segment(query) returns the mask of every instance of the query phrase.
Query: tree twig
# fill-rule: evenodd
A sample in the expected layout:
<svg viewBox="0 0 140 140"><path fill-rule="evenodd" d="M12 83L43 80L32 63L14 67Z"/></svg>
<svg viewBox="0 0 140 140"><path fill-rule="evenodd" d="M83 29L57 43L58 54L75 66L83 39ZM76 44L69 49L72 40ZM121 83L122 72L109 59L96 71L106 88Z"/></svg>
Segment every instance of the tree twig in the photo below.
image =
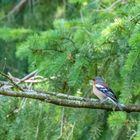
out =
<svg viewBox="0 0 140 140"><path fill-rule="evenodd" d="M23 78L22 78L20 82L23 82L35 76L38 72L38 70L36 70L32 72Z"/></svg>
<svg viewBox="0 0 140 140"><path fill-rule="evenodd" d="M24 91L21 87L16 84L9 76L4 73L0 71L0 75L1 75L6 78L18 89L22 91Z"/></svg>
<svg viewBox="0 0 140 140"><path fill-rule="evenodd" d="M38 71L39 70L36 70L30 73L26 76L21 79L17 78L18 77L13 77L11 73L7 73L9 74L7 75L4 73L0 71L0 75L1 75L10 81L13 85L14 86L19 89L19 90L24 91L18 84L22 83L22 82L37 83L46 81L46 79L38 80L29 80L36 75L37 75ZM4 81L0 81L0 84L10 86L12 87L10 83Z"/></svg>
<svg viewBox="0 0 140 140"><path fill-rule="evenodd" d="M25 5L27 1L28 0L22 0L16 5L15 6L10 12L9 10L9 13L0 19L0 21L7 19L8 17L18 12L23 9L23 8Z"/></svg>
<svg viewBox="0 0 140 140"><path fill-rule="evenodd" d="M27 1L28 0L21 0L12 10L8 13L8 17L10 15L12 15L17 12L24 6Z"/></svg>

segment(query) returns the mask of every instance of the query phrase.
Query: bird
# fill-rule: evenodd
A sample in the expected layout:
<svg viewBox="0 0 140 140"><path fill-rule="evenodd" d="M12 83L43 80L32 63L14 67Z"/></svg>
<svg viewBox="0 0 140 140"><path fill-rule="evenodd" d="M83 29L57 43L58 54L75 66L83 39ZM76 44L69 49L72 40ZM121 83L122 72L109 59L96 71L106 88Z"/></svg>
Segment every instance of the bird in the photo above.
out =
<svg viewBox="0 0 140 140"><path fill-rule="evenodd" d="M103 103L109 100L110 101L121 110L123 110L123 109L125 106L119 102L113 90L110 88L108 86L100 76L96 76L98 77L94 77L96 78L92 80L93 92L100 100L102 104Z"/></svg>

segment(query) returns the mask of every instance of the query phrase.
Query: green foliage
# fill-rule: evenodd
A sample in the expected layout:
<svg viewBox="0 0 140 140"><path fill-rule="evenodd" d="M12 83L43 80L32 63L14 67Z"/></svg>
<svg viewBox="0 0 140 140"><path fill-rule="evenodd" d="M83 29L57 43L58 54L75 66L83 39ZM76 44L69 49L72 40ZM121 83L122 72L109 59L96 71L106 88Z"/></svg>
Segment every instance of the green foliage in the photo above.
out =
<svg viewBox="0 0 140 140"><path fill-rule="evenodd" d="M126 118L126 113L120 112L113 112L115 113L111 113L108 119L108 121L110 128L115 130L116 129L121 128L124 124L126 120L127 116Z"/></svg>
<svg viewBox="0 0 140 140"><path fill-rule="evenodd" d="M135 130L133 134L135 135L133 135L134 139L134 140L138 140L140 136L140 123L138 126L138 131L136 133Z"/></svg>
<svg viewBox="0 0 140 140"><path fill-rule="evenodd" d="M24 36L27 36L30 32L31 34L31 30L22 28L17 29L5 28L7 27L3 28L5 27L1 28L0 29L0 38L6 41L20 40L24 38L26 37Z"/></svg>
<svg viewBox="0 0 140 140"><path fill-rule="evenodd" d="M121 1L114 4L115 0L105 0L101 1L83 0L55 1L41 0L38 3L27 4L23 11L12 16L13 20L0 20L1 25L0 30L0 51L3 52L0 56L0 66L2 71L8 72L25 74L30 71L38 69L41 75L48 78L48 82L36 86L42 89L58 91L75 95L88 96L90 89L88 81L97 75L104 77L121 101L125 104L131 103L135 104L139 104L140 97L139 99L140 88L139 84L140 78L140 27L139 23L140 19L140 1ZM94 139L101 140L110 139L111 135L113 140L122 139L139 139L140 128L139 125L139 115L134 113L128 114L121 112L115 112L111 113L104 111L97 110L75 109L62 108L51 105L47 105L39 102L23 99L19 100L2 97L1 106L0 122L1 126L0 134L2 139L42 139L59 139L90 140ZM5 5L5 1L2 1L0 6L4 9L0 11L0 17L3 17L12 3ZM21 20L18 19L18 14L23 16L20 16Z"/></svg>

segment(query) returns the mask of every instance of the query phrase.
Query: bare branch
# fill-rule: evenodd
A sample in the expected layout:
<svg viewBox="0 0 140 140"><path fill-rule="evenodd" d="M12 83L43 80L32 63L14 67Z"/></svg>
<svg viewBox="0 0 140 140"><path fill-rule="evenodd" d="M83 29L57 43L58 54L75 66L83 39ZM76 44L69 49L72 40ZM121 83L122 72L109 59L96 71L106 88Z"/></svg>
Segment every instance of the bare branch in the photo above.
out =
<svg viewBox="0 0 140 140"><path fill-rule="evenodd" d="M0 75L1 75L6 78L18 89L22 91L24 90L14 82L9 76L4 73L0 71Z"/></svg>
<svg viewBox="0 0 140 140"><path fill-rule="evenodd" d="M4 73L0 71L0 75L1 75L7 79L13 84L11 86L11 84L7 82L7 83L3 81L0 81L0 83L3 87L4 84L5 87L9 87L10 88L14 86L20 90L23 91L25 90L21 88L18 84L23 83L21 82L33 83L37 83L46 81L46 78L40 77L42 76L37 76L38 70L36 70L30 73L26 76L21 79L20 79L16 77L12 76L12 74L8 72L8 75L7 75ZM35 79L33 78L38 78L39 77L42 79Z"/></svg>
<svg viewBox="0 0 140 140"><path fill-rule="evenodd" d="M22 10L23 8L24 10L25 5L27 2L27 0L21 0L17 5L16 4L10 12L9 10L9 13L0 19L0 21L4 20L8 18L12 15L13 15L18 12Z"/></svg>
<svg viewBox="0 0 140 140"><path fill-rule="evenodd" d="M86 98L75 96L70 95L65 93L66 94L61 93L51 92L40 90L35 89L33 90L39 93L49 94L50 96L54 96L58 98L72 100L83 101L87 101L96 102L99 100L96 99Z"/></svg>
<svg viewBox="0 0 140 140"><path fill-rule="evenodd" d="M32 72L23 78L22 78L20 82L23 82L35 76L38 72L38 70L36 70Z"/></svg>
<svg viewBox="0 0 140 140"><path fill-rule="evenodd" d="M12 15L16 13L21 10L27 1L28 0L21 0L8 14L9 15L7 16Z"/></svg>
<svg viewBox="0 0 140 140"><path fill-rule="evenodd" d="M27 75L21 79L18 78L13 76L12 74L8 72L9 78L13 81L14 81L18 84L29 80L33 77L38 73L38 70L36 70L32 72Z"/></svg>
<svg viewBox="0 0 140 140"><path fill-rule="evenodd" d="M95 99L86 98L74 96L68 94L53 92L48 91L44 91L36 89L32 90L23 88L25 89L24 90L18 91L14 91L10 88L4 88L0 87L0 94L6 96L17 97L21 97L34 99L43 101L49 103L61 106L71 107L78 108L86 108L99 109L103 109L109 111L121 111L119 108L115 107L115 108L108 104L102 104ZM24 82L29 79L29 80L36 77L37 71L34 71L23 78L18 80L19 81L15 83L12 79L14 79L10 75L10 77L7 75L1 72L0 73L0 74L8 79L13 84L11 85L9 82L1 81L0 82L1 85L3 86L3 85L7 87L11 86L12 87L12 85L19 89L20 88L22 89L18 84L22 82ZM123 111L128 112L140 112L140 106L136 105L130 105L123 108Z"/></svg>
<svg viewBox="0 0 140 140"><path fill-rule="evenodd" d="M82 98L84 99L83 101L64 99L58 98L57 96L55 97L48 94L40 93L33 91L22 92L20 91L15 91L7 90L7 91L0 89L0 94L5 96L18 97L22 97L34 99L43 101L49 103L61 106L77 108L84 108L99 109L103 109L109 111L122 111L118 108L114 108L110 105L106 104L102 104L99 102L95 102L94 100L94 102L91 100L89 98L87 102L86 98ZM130 106L126 106L123 111L128 112L140 112L140 106L136 105L128 105Z"/></svg>

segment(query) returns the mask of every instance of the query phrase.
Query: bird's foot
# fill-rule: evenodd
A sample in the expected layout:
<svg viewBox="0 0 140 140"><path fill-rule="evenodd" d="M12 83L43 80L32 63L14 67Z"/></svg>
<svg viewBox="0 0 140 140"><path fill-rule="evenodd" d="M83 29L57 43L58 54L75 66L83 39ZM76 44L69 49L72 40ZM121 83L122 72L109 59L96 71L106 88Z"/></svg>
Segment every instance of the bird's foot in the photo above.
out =
<svg viewBox="0 0 140 140"><path fill-rule="evenodd" d="M103 104L108 101L108 98L102 100L100 100L100 104Z"/></svg>

